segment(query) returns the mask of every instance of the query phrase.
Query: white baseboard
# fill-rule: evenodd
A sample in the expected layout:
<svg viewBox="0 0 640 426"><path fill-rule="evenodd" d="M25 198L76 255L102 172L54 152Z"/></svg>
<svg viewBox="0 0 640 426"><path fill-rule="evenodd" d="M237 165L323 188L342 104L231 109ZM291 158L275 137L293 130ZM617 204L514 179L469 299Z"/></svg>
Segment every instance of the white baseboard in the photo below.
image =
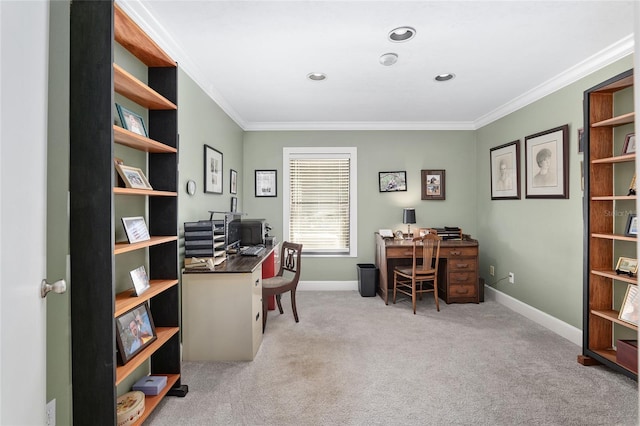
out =
<svg viewBox="0 0 640 426"><path fill-rule="evenodd" d="M358 281L300 281L298 285L297 290L302 291L349 291L358 290Z"/></svg>
<svg viewBox="0 0 640 426"><path fill-rule="evenodd" d="M582 347L582 342L583 334L581 330L550 315L520 301L506 294L499 291L492 287L485 285L485 300L493 300L537 323L563 337L577 345Z"/></svg>

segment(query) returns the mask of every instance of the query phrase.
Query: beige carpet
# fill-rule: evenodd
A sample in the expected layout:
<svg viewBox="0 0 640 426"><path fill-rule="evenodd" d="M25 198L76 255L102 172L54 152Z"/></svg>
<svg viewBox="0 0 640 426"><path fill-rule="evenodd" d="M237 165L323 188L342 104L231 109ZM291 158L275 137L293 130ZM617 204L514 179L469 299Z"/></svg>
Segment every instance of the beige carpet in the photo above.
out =
<svg viewBox="0 0 640 426"><path fill-rule="evenodd" d="M183 382L191 389L185 398L167 397L144 424L153 426L172 425L570 425L638 425L638 383L604 367L585 367L576 362L581 348L495 302L447 305L441 301L441 312L436 312L433 297L428 296L418 304L418 314L414 316L408 300L385 306L379 297L363 298L356 292L298 292L299 324L294 323L288 296L283 297L284 316L271 310L261 348L253 362L203 363L187 362L183 363Z"/></svg>

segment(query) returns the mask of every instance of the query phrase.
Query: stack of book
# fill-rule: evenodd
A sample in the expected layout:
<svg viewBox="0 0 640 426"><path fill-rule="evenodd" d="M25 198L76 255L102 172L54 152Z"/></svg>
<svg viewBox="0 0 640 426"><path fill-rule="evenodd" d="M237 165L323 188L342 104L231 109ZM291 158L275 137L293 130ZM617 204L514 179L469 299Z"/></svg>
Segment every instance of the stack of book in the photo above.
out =
<svg viewBox="0 0 640 426"><path fill-rule="evenodd" d="M441 228L432 228L442 240L449 240L462 239L462 230L458 227L450 227L446 226Z"/></svg>

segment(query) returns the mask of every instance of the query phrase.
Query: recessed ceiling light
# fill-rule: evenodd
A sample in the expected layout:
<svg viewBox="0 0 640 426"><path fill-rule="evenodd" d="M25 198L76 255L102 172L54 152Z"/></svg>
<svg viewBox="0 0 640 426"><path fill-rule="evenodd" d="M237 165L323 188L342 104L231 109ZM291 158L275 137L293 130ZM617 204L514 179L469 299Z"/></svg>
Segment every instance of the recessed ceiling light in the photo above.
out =
<svg viewBox="0 0 640 426"><path fill-rule="evenodd" d="M327 77L324 73L314 72L307 75L307 78L314 81L321 81L326 79Z"/></svg>
<svg viewBox="0 0 640 426"><path fill-rule="evenodd" d="M416 33L416 31L413 27L404 26L403 27L399 27L391 31L388 36L389 40L393 42L402 42L407 41L414 37Z"/></svg>
<svg viewBox="0 0 640 426"><path fill-rule="evenodd" d="M441 82L448 81L454 78L455 78L455 74L451 73L448 73L444 74L436 75L435 80Z"/></svg>
<svg viewBox="0 0 640 426"><path fill-rule="evenodd" d="M396 63L398 59L398 55L395 53L384 53L379 59L379 61L382 65L386 66L390 66Z"/></svg>

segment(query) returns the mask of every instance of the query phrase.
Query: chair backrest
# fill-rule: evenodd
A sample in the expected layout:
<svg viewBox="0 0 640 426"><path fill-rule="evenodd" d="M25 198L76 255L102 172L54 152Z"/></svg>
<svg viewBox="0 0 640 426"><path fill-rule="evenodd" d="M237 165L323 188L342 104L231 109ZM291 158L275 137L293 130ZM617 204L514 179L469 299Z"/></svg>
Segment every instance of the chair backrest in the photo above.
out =
<svg viewBox="0 0 640 426"><path fill-rule="evenodd" d="M437 276L439 260L440 240L441 241L440 237L433 233L429 233L422 236L413 238L413 272L414 274L422 269L430 269L432 266L432 261L433 259L435 272ZM422 255L420 256L418 252L421 247ZM422 264L418 263L420 258L422 258Z"/></svg>
<svg viewBox="0 0 640 426"><path fill-rule="evenodd" d="M282 245L280 260L280 268L277 276L283 276L287 271L295 275L290 281L297 285L301 271L301 262L302 244L293 243L284 241Z"/></svg>

